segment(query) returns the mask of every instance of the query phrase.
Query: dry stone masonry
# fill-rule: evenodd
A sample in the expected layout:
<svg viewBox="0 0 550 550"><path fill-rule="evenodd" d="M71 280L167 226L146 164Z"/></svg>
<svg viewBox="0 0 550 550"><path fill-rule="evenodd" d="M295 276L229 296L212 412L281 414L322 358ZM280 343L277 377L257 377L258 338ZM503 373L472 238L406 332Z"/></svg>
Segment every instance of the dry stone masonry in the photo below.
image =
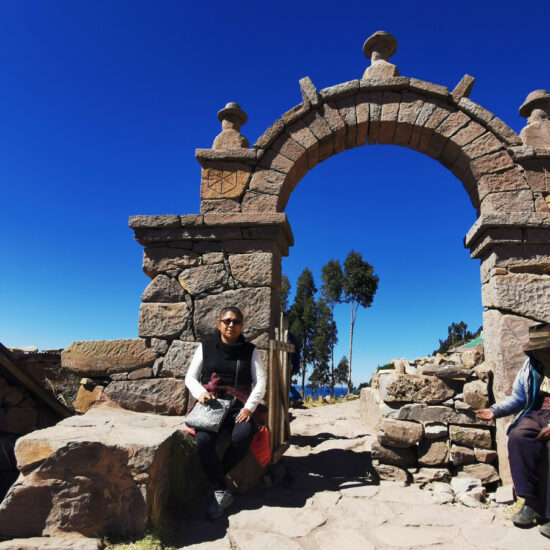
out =
<svg viewBox="0 0 550 550"><path fill-rule="evenodd" d="M393 360L394 369L378 371L373 378L372 386L361 391L362 417L367 426L376 426L377 441L373 443L372 451L375 467L381 479L417 483L422 486L434 483L438 501L453 502L454 496L462 495L459 500L468 505L474 505L485 495L484 486L494 486L500 479L497 469L497 455L494 437L494 423L477 419L474 410L489 407L492 395L492 372L484 359L482 345L469 350L419 359L411 363L406 360ZM469 486L459 492L460 484ZM460 481L451 481L456 476Z"/></svg>

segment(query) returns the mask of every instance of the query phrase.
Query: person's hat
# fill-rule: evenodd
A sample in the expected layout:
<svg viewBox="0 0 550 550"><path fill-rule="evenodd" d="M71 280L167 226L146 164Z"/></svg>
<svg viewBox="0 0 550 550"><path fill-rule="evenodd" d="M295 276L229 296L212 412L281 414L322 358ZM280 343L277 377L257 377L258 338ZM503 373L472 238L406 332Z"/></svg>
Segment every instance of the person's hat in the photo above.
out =
<svg viewBox="0 0 550 550"><path fill-rule="evenodd" d="M545 348L550 348L550 323L546 323L530 327L529 332L529 339L526 345L524 345L523 350L527 351Z"/></svg>

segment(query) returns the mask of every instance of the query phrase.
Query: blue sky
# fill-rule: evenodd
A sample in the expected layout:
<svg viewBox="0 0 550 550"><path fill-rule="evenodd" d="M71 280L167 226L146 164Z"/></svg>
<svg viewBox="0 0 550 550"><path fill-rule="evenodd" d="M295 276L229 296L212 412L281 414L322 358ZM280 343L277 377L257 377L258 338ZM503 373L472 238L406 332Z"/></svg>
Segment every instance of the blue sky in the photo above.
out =
<svg viewBox="0 0 550 550"><path fill-rule="evenodd" d="M453 88L466 72L477 78L470 98L492 111L519 133L525 122L516 111L531 90L550 87L550 52L544 2L529 2L529 10L510 2L341 2L225 2L2 0L0 6L0 179L2 203L0 222L0 342L8 346L38 345L42 349L63 347L78 339L136 338L140 296L149 279L141 272L142 249L127 226L129 215L199 213L200 168L194 157L194 148L208 148L221 129L215 113L229 101L238 101L250 117L242 132L252 144L279 115L301 101L298 79L309 75L319 89L361 76L368 63L361 52L364 39L381 28L395 34L399 47L392 60L404 76L413 76ZM479 262L471 260L461 241L477 217L461 184L446 168L417 152L391 146L357 148L332 157L305 176L292 195L286 210L297 242L282 267L294 286L303 267L310 266L319 285L321 267L330 259L343 259L352 248L364 254L381 279L373 307L359 312L354 349L354 382L367 381L373 368L395 357L416 357L432 351L452 321L464 320L473 330L481 324ZM344 304L336 309L340 336L337 357L347 354L349 309Z"/></svg>

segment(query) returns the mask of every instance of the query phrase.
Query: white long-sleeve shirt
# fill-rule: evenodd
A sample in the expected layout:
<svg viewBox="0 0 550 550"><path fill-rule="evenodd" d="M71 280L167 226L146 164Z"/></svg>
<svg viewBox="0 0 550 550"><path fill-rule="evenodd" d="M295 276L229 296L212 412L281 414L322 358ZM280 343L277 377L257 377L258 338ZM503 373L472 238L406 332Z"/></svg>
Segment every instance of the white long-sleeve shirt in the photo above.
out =
<svg viewBox="0 0 550 550"><path fill-rule="evenodd" d="M251 362L251 374L253 382L253 388L244 406L249 412L254 412L257 406L265 394L266 384L266 374L257 349L255 348L252 355ZM203 362L203 356L202 345L198 345L189 367L185 379L185 384L195 399L198 399L201 395L207 391L200 382L200 378Z"/></svg>

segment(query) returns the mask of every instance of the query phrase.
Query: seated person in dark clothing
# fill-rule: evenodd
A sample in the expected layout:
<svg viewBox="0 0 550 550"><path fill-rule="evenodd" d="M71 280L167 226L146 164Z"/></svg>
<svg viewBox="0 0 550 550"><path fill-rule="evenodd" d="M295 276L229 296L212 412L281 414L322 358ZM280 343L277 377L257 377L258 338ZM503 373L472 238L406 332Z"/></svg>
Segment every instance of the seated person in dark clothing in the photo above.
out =
<svg viewBox="0 0 550 550"><path fill-rule="evenodd" d="M493 404L490 408L477 411L477 417L486 420L507 416L514 413L519 413L509 429L508 449L510 466L516 494L525 499L524 505L511 519L517 527L531 527L535 522L544 523L544 516L550 520L550 475L546 492L547 496L546 511L542 510L538 497L540 482L537 466L541 453L550 451L550 324L533 326L529 332L529 340L524 349L527 359L515 378L511 395L500 402ZM550 521L540 527L541 534L550 538Z"/></svg>

